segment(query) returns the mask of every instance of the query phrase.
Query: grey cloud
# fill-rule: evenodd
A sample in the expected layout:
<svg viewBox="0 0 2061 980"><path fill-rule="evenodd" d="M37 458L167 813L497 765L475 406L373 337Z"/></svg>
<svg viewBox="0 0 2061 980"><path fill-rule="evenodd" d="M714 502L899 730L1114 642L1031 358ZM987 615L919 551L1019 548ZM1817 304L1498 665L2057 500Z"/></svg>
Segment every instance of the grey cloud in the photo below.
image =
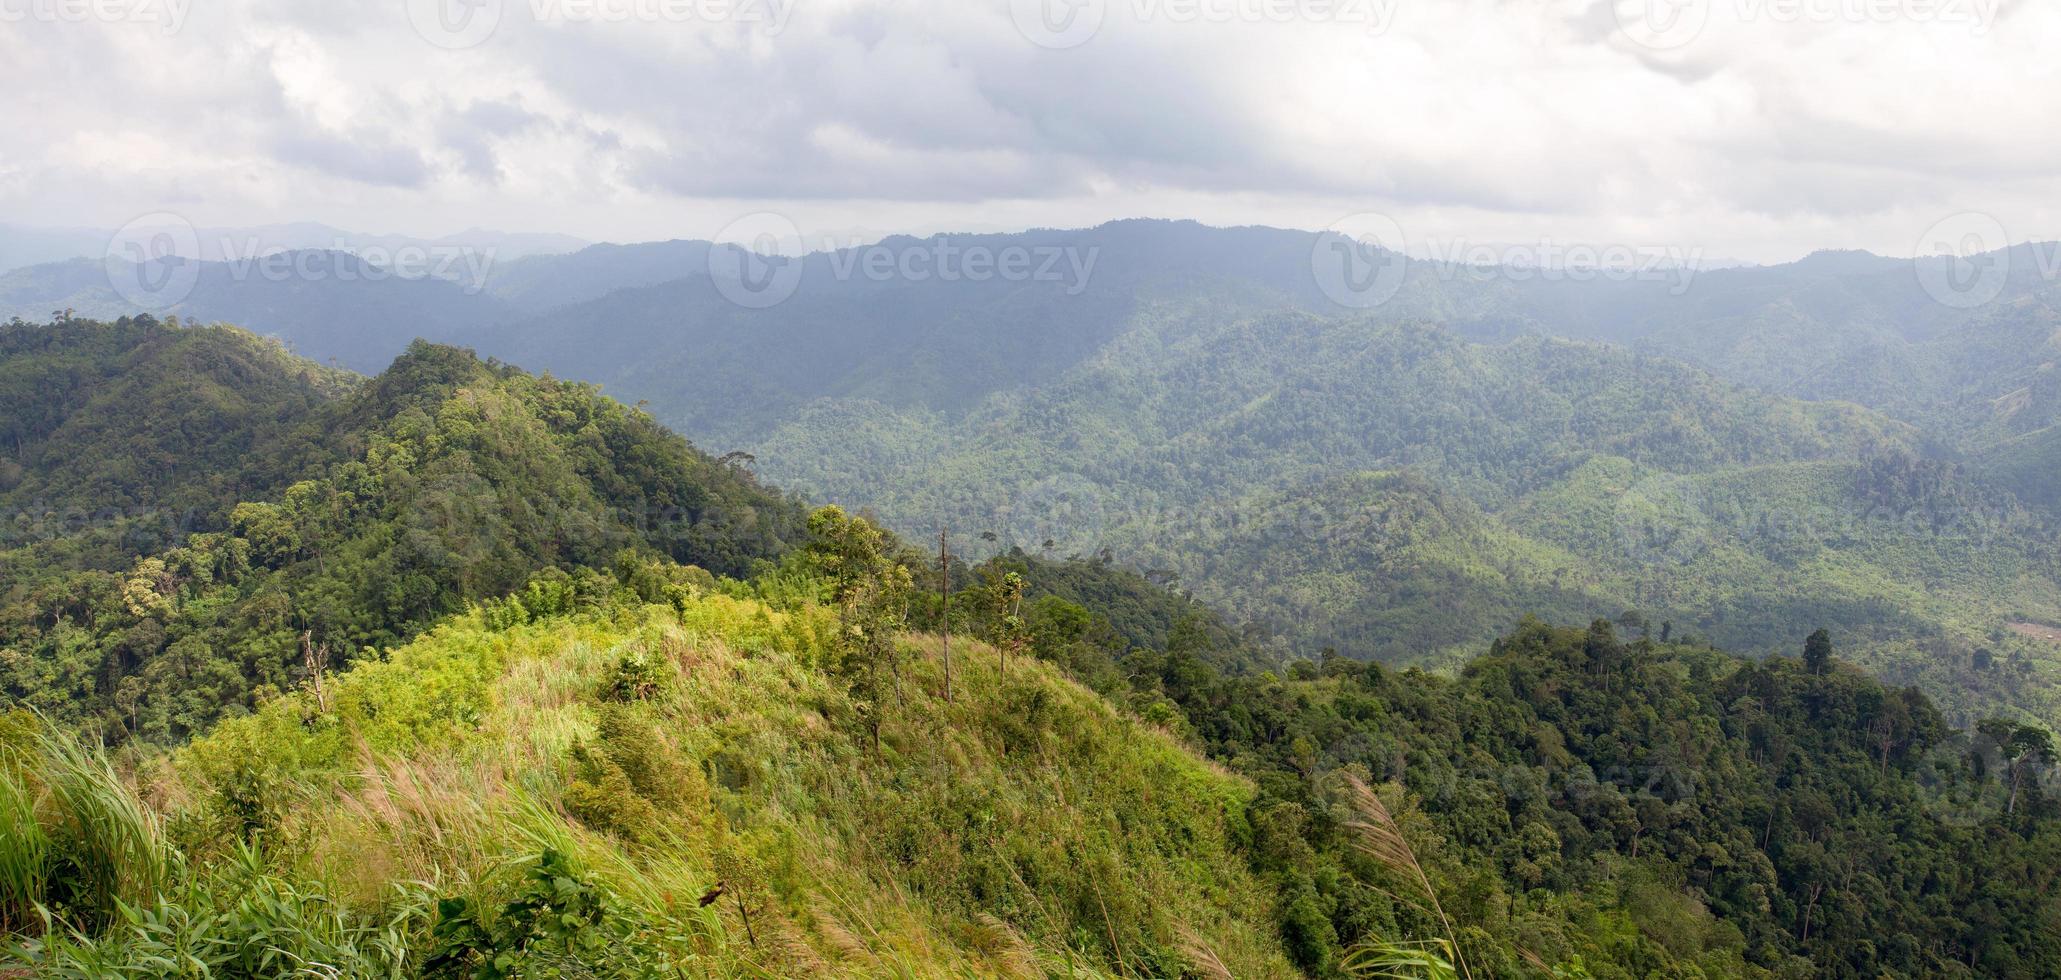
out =
<svg viewBox="0 0 2061 980"><path fill-rule="evenodd" d="M348 138L323 132L298 131L279 135L272 144L273 154L278 160L326 174L369 184L396 187L421 187L430 177L429 165L418 151L402 146L378 143L371 137Z"/></svg>

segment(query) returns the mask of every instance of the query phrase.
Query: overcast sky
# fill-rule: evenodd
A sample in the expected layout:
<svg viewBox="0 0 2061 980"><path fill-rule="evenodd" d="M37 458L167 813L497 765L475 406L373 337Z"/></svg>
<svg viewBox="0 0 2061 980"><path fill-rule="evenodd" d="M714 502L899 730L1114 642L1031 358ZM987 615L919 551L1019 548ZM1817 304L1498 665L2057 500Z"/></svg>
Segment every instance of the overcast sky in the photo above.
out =
<svg viewBox="0 0 2061 980"><path fill-rule="evenodd" d="M436 235L476 226L621 241L716 237L740 215L770 209L821 237L1083 225L1138 215L1318 228L1363 211L1390 217L1413 242L1585 242L1702 249L1706 255L1778 261L1826 246L1911 255L1934 224L1966 211L1993 215L2012 240L2061 239L2061 4L2042 0L1650 0L1251 0L379 0L268 4L235 0L0 0L0 220L29 225L111 227L162 210L208 226L311 220L359 231Z"/></svg>

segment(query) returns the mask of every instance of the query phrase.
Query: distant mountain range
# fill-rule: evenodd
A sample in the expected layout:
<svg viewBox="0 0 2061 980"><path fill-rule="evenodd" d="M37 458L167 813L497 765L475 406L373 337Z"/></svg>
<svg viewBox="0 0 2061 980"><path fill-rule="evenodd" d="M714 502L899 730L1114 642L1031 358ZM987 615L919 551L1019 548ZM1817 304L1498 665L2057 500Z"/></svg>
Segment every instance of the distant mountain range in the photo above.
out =
<svg viewBox="0 0 2061 980"><path fill-rule="evenodd" d="M171 215L145 216L123 229L93 228L38 228L0 223L0 274L31 266L76 259L98 260L110 254L110 245L149 231L178 230L164 240L176 246L169 254L210 261L231 261L282 251L324 250L391 255L402 250L465 250L490 254L496 261L511 262L534 255L553 255L576 251L589 243L563 234L510 232L473 228L454 234L430 238L392 234L371 234L347 231L313 221L250 226L196 228Z"/></svg>
<svg viewBox="0 0 2061 980"><path fill-rule="evenodd" d="M1486 640L1528 610L1570 620L1633 611L1744 650L1788 650L1819 625L1843 632L1842 647L1893 679L1923 682L1957 716L2006 704L2061 718L2061 651L2012 624L2060 622L2061 319L2052 245L1955 260L1826 251L1783 266L1526 271L1361 254L1369 269L1332 266L1341 243L1320 233L1137 220L1085 229L910 238L774 261L700 241L607 245L497 262L482 283L370 274L355 256L311 252L302 262L327 274L274 276L226 261L111 275L99 260L39 266L0 276L0 314L120 316L123 276L190 275L190 286L160 314L241 323L317 360L377 372L418 334L566 378L597 382L703 445L755 453L764 476L815 497L871 508L895 528L927 534L947 523L968 553L1005 547L1091 553L1167 574L1264 632L1384 660L1441 659Z"/></svg>

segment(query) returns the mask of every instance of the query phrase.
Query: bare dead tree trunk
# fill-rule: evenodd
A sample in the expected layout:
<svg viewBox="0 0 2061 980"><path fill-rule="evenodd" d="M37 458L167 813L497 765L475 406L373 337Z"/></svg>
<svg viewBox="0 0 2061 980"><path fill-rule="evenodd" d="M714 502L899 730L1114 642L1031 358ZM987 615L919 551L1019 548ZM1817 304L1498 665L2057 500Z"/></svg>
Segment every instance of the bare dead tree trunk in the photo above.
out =
<svg viewBox="0 0 2061 980"><path fill-rule="evenodd" d="M301 639L302 648L319 710L325 714L330 710L325 688L323 676L328 663L328 647L325 642L318 650L312 642L312 630L304 630Z"/></svg>
<svg viewBox="0 0 2061 980"><path fill-rule="evenodd" d="M733 898L737 906L738 911L745 927L752 946L756 948L757 944L755 935L747 908L742 898L741 888L733 891Z"/></svg>

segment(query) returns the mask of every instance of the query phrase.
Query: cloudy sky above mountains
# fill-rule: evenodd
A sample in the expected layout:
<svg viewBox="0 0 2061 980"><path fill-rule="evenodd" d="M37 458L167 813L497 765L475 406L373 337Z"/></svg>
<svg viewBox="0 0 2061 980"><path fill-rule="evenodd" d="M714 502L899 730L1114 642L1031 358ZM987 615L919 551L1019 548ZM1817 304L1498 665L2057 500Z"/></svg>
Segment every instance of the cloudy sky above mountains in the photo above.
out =
<svg viewBox="0 0 2061 980"><path fill-rule="evenodd" d="M1389 216L1417 248L1461 241L1615 243L1775 261L1827 246L1913 254L1938 222L1968 211L1994 215L2012 241L2061 237L2061 3L2026 0L414 0L273 4L234 0L0 0L0 212L17 225L114 227L149 212L172 212L203 226L313 220L362 231L436 235L478 225L618 241L717 237L742 214L774 210L823 238L1085 224L1137 214L1316 228L1363 211Z"/></svg>

